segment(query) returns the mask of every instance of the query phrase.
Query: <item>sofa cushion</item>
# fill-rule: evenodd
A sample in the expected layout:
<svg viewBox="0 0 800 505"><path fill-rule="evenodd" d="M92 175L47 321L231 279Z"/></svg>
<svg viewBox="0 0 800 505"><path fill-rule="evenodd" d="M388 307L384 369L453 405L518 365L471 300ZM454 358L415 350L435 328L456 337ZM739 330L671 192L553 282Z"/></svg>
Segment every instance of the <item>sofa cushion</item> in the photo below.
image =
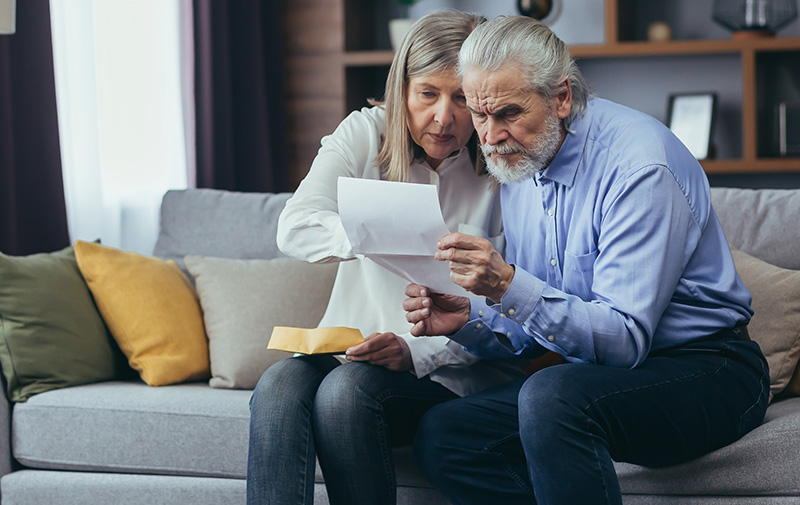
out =
<svg viewBox="0 0 800 505"><path fill-rule="evenodd" d="M144 381L151 386L157 386L207 378L209 374L208 348L199 304L194 288L175 262L124 251L98 244L78 241L75 247L77 263L93 295L102 316L133 369L137 370Z"/></svg>
<svg viewBox="0 0 800 505"><path fill-rule="evenodd" d="M62 505L144 505L167 505L186 504L197 505L246 504L246 484L245 480L201 477L179 477L158 475L22 470L3 476L2 481L2 503L21 505L55 504Z"/></svg>
<svg viewBox="0 0 800 505"><path fill-rule="evenodd" d="M800 256L797 252L800 241L800 227L795 219L789 218L800 213L800 190L717 188L711 188L712 203L728 239L736 248L771 264L789 269L800 270Z"/></svg>
<svg viewBox="0 0 800 505"><path fill-rule="evenodd" d="M205 476L245 479L246 471L250 391L215 389L199 383L151 388L142 383L110 382L69 388L42 393L15 407L12 428L14 455L20 463L30 468ZM791 398L770 404L763 425L733 444L690 462L662 469L651 469L623 463L616 464L623 493L690 495L798 495L795 462L800 450L800 398ZM394 449L398 485L425 488L429 486L416 468L408 448ZM790 466L776 465L776 461L787 461ZM317 482L322 480L317 469Z"/></svg>
<svg viewBox="0 0 800 505"><path fill-rule="evenodd" d="M800 271L785 269L771 265L732 247L732 253L737 271L753 296L752 305L754 313L748 328L751 338L759 344L768 362L770 374L770 397L781 393L787 386L800 359Z"/></svg>
<svg viewBox="0 0 800 505"><path fill-rule="evenodd" d="M0 362L6 383L8 398L15 403L25 401L32 395L58 388L114 379L117 372L113 343L78 268L72 247L57 252L15 257L0 254Z"/></svg>
<svg viewBox="0 0 800 505"><path fill-rule="evenodd" d="M797 479L797 456L800 452L800 398L792 398L774 403L768 408L764 423L733 444L686 463L659 469L647 468L626 463L615 463L621 489L626 494L687 496L695 495L708 496L800 496L800 485Z"/></svg>
<svg viewBox="0 0 800 505"><path fill-rule="evenodd" d="M253 389L264 371L272 364L293 354L288 352L266 349L274 326L316 327L325 311L337 269L337 264L317 265L289 258L243 260L186 256L185 263L189 271L194 277L202 308L209 342L212 387Z"/></svg>
<svg viewBox="0 0 800 505"><path fill-rule="evenodd" d="M284 256L277 247L276 238L278 217L291 193L245 193L208 189L169 190L162 199L159 235L152 254L158 257L177 260L182 266L183 256L190 255L243 259L270 259Z"/></svg>
<svg viewBox="0 0 800 505"><path fill-rule="evenodd" d="M15 409L12 425L12 444L17 461L29 468L215 477L245 479L248 447L250 391L215 389L204 383L193 383L151 388L140 382L109 382L63 389L37 395ZM406 447L394 450L398 486L431 488L413 462L410 448ZM317 466L316 481L323 482L320 470Z"/></svg>
<svg viewBox="0 0 800 505"><path fill-rule="evenodd" d="M108 382L64 389L35 396L15 411L12 421L12 443L15 458L22 464L33 468L122 472L245 478L246 469L250 391L212 389L206 383L191 383L153 388L139 382Z"/></svg>

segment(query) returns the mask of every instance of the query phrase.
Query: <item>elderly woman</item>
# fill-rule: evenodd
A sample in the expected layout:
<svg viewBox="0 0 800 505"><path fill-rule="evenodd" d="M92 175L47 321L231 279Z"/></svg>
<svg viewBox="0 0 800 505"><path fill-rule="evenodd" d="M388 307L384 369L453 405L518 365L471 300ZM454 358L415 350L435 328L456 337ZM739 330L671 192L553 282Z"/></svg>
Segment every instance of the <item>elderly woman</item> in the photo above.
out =
<svg viewBox="0 0 800 505"><path fill-rule="evenodd" d="M340 176L430 184L437 186L445 223L452 230L502 240L500 211L495 184L483 172L471 119L455 68L461 44L484 18L459 12L434 12L418 20L395 55L386 81L385 102L351 113L330 136L325 137L308 174L279 217L278 245L286 254L311 262L340 262L329 305L319 326L346 326L360 329L367 341L348 349L344 363L329 355L300 356L283 360L267 369L252 396L247 485L248 504L312 504L316 456L320 462L331 504L389 504L397 501L391 446L411 443L418 420L433 405L523 376L524 361L480 361L445 337L413 338L402 307L406 281L367 259L355 257L337 213L337 181Z"/></svg>

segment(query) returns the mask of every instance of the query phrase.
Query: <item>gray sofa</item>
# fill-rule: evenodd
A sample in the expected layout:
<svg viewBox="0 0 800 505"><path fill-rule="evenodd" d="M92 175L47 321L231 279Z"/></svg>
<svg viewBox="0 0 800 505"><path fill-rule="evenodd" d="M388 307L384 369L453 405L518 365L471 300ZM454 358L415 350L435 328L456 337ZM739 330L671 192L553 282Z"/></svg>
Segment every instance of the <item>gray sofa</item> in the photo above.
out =
<svg viewBox="0 0 800 505"><path fill-rule="evenodd" d="M0 487L3 505L88 504L130 505L185 504L244 504L250 390L213 389L204 382L152 388L136 380L122 380L55 390L33 396L27 402L13 405L0 398ZM685 464L656 471L622 463L617 467L626 504L800 504L800 397L774 400L763 425L735 444ZM288 195L243 194L208 190L169 191L162 204L162 230L154 255L173 258L186 254L240 258L269 258L280 256L274 242L275 220ZM757 190L713 189L714 204L731 242L741 250L784 268L800 269L800 225L800 190ZM426 482L416 469L409 448L396 449L399 504L441 504L446 503ZM319 471L315 503L328 503Z"/></svg>

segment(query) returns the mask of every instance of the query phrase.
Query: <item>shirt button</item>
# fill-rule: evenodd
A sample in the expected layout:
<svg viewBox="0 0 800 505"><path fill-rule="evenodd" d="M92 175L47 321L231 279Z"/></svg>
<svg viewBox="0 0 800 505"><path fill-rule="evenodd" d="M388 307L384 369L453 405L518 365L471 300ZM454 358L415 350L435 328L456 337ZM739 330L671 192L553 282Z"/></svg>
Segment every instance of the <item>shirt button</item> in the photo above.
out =
<svg viewBox="0 0 800 505"><path fill-rule="evenodd" d="M512 308L508 310L508 315L513 316L515 313L515 309Z"/></svg>
<svg viewBox="0 0 800 505"><path fill-rule="evenodd" d="M554 211L551 209L550 208L547 212L548 216L552 216L554 215Z"/></svg>
<svg viewBox="0 0 800 505"><path fill-rule="evenodd" d="M479 313L478 311L479 316L483 316L484 315L484 311L483 310L479 310Z"/></svg>
<svg viewBox="0 0 800 505"><path fill-rule="evenodd" d="M509 338L511 337L511 332L507 332L506 336Z"/></svg>
<svg viewBox="0 0 800 505"><path fill-rule="evenodd" d="M552 335L548 335L547 338L547 339L549 342L553 342L555 339L556 338Z"/></svg>
<svg viewBox="0 0 800 505"><path fill-rule="evenodd" d="M476 326L477 329L479 329L483 326L482 325L481 323L477 323Z"/></svg>
<svg viewBox="0 0 800 505"><path fill-rule="evenodd" d="M552 259L551 258L550 263L552 266L556 266L557 264L557 263L556 259Z"/></svg>
<svg viewBox="0 0 800 505"><path fill-rule="evenodd" d="M500 315L501 318L506 318L506 315L502 313Z"/></svg>

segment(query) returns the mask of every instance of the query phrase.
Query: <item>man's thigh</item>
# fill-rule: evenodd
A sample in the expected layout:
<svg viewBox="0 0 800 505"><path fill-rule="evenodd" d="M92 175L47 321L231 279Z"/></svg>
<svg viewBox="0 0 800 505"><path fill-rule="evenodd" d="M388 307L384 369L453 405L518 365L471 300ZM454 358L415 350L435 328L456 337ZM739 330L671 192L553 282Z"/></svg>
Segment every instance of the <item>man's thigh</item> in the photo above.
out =
<svg viewBox="0 0 800 505"><path fill-rule="evenodd" d="M599 428L599 435L606 440L611 457L615 460L651 466L666 466L691 459L733 442L762 421L767 402L768 372L756 344L752 342L736 341L732 342L707 342L701 345L688 345L672 351L656 353L633 370L590 364L568 364L547 368L530 377L520 394L520 417L530 416L534 423L522 423L536 429L537 412L526 412L525 395L552 397L554 404L567 404L577 409ZM543 403L539 402L535 410L541 410Z"/></svg>

